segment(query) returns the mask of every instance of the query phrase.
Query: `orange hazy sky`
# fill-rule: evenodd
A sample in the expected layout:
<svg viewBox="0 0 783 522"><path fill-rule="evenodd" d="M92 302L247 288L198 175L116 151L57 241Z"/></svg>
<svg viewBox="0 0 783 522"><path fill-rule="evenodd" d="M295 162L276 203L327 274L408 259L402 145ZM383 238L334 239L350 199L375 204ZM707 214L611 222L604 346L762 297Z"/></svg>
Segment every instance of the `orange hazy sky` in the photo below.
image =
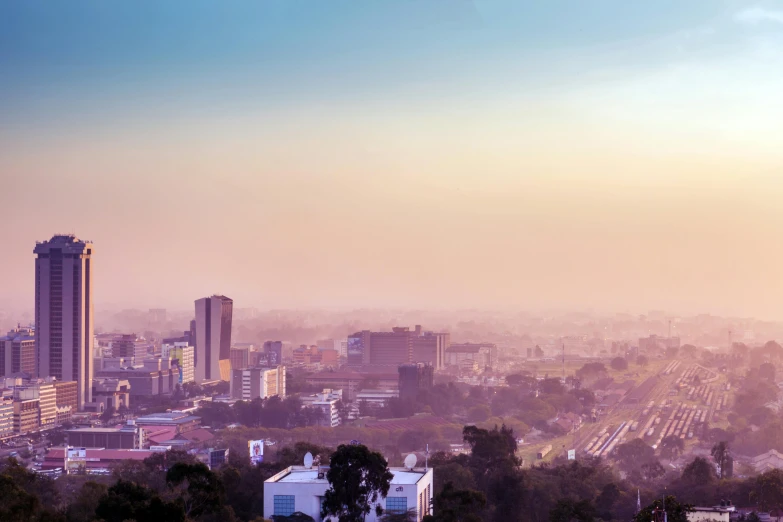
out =
<svg viewBox="0 0 783 522"><path fill-rule="evenodd" d="M25 76L5 92L10 118L0 125L0 223L3 241L0 302L23 308L33 307L33 242L67 231L94 242L96 305L190 308L194 299L212 293L226 293L238 307L358 306L565 308L644 311L651 309L780 317L783 212L782 47L783 10L746 11L732 4L685 13L630 35L620 32L581 42L570 36L521 42L488 40L497 11L470 2L468 18L431 32L411 30L422 53L404 50L404 43L345 38L345 47L311 62L299 62L292 42L281 42L271 58L210 48L196 59L170 57L171 63L132 63L133 72L80 61L69 70L35 57L56 48L18 47L28 55L4 68ZM278 56L291 67L262 74ZM353 56L351 44L369 46Z"/></svg>

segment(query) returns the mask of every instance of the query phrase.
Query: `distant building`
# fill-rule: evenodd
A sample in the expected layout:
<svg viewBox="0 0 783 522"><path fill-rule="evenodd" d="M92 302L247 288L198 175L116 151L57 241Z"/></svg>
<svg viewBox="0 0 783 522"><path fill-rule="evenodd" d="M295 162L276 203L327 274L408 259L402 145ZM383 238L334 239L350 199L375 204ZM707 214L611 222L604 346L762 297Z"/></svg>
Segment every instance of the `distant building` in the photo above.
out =
<svg viewBox="0 0 783 522"><path fill-rule="evenodd" d="M35 332L34 327L23 327L20 326L8 332L7 336L0 338L0 376L10 375L15 373L24 372L35 376L36 370L36 363Z"/></svg>
<svg viewBox="0 0 783 522"><path fill-rule="evenodd" d="M275 368L248 368L231 370L231 398L241 400L252 400L256 398L266 398L277 395L283 399L286 395L286 370L285 366L279 366Z"/></svg>
<svg viewBox="0 0 783 522"><path fill-rule="evenodd" d="M191 415L187 412L173 411L174 412L158 413L141 416L135 419L137 425L143 427L155 426L160 427L174 427L180 432L189 432L195 430L200 427L200 417Z"/></svg>
<svg viewBox="0 0 783 522"><path fill-rule="evenodd" d="M302 395L300 399L303 407L312 407L321 410L322 416L318 422L319 425L329 427L336 427L340 425L340 418L338 404L342 399L342 390L338 390L324 389L321 393Z"/></svg>
<svg viewBox="0 0 783 522"><path fill-rule="evenodd" d="M360 386L369 382L373 382L378 388L387 389L397 389L399 382L398 374L389 372L378 373L347 371L324 371L308 375L305 381L309 384L323 388L338 389L343 390L343 396L346 401L351 401L355 400L357 392Z"/></svg>
<svg viewBox="0 0 783 522"><path fill-rule="evenodd" d="M401 399L415 399L418 395L420 391L431 389L433 385L434 373L433 365L421 363L409 364L400 365L398 369L399 381L398 385L399 389L399 395Z"/></svg>
<svg viewBox="0 0 783 522"><path fill-rule="evenodd" d="M245 348L232 348L230 351L230 361L231 369L239 369L248 368L250 365L250 353L249 349Z"/></svg>
<svg viewBox="0 0 783 522"><path fill-rule="evenodd" d="M439 369L445 364L445 355L450 337L448 333L424 332L418 324L413 331L406 327L394 327L391 332L377 332L365 331L354 333L347 338L347 361L349 365L395 365L417 362L423 362L431 364L434 368Z"/></svg>
<svg viewBox="0 0 783 522"><path fill-rule="evenodd" d="M179 370L177 381L180 385L186 383L195 381L195 348L186 341L178 341L170 344L163 344L161 348L162 359L167 359L169 358L177 361L177 366Z"/></svg>
<svg viewBox="0 0 783 522"><path fill-rule="evenodd" d="M145 359L142 367L105 367L96 373L96 377L104 379L115 379L129 381L131 397L147 397L172 394L179 379L179 368L169 359L152 357Z"/></svg>
<svg viewBox="0 0 783 522"><path fill-rule="evenodd" d="M93 288L91 258L94 246L88 241L82 241L71 235L55 235L50 240L37 243L33 252L37 255L35 262L35 338L37 353L36 363L37 375L43 378L52 376L61 381L77 381L77 407L90 402L92 389L94 328L92 292Z"/></svg>
<svg viewBox="0 0 783 522"><path fill-rule="evenodd" d="M267 363L271 366L273 366L281 364L283 360L284 343L281 341L265 341L263 347L263 351L267 356Z"/></svg>
<svg viewBox="0 0 783 522"><path fill-rule="evenodd" d="M481 370L490 369L495 369L497 362L497 350L496 345L489 343L464 343L460 344L452 344L446 351L446 366L461 366L463 361L467 360L475 362Z"/></svg>
<svg viewBox="0 0 783 522"><path fill-rule="evenodd" d="M111 355L115 358L124 358L130 360L132 364L141 364L144 359L148 356L154 347L152 343L144 339L140 339L134 334L124 334L118 339L111 342Z"/></svg>
<svg viewBox="0 0 783 522"><path fill-rule="evenodd" d="M117 410L121 407L130 408L130 391L131 387L129 381L124 379L115 379L107 378L105 379L96 379L94 383L93 394L94 402L103 404L103 411L112 409Z"/></svg>
<svg viewBox="0 0 783 522"><path fill-rule="evenodd" d="M411 362L420 362L430 364L435 370L439 370L445 367L446 350L450 343L450 334L443 332L439 333L435 332L427 331L422 332L420 325L416 325L412 339L413 347L413 357Z"/></svg>
<svg viewBox="0 0 783 522"><path fill-rule="evenodd" d="M144 429L136 425L134 421L128 421L127 424L119 428L84 428L74 429L66 431L67 440L68 446L88 448L123 449L140 449L144 448L146 442Z"/></svg>
<svg viewBox="0 0 783 522"><path fill-rule="evenodd" d="M367 403L379 406L384 406L390 399L399 397L399 391L397 390L364 389L357 393L355 400L356 403L366 402Z"/></svg>
<svg viewBox="0 0 783 522"><path fill-rule="evenodd" d="M655 335L651 335L646 338L640 338L638 347L640 351L664 351L669 348L680 348L680 337L664 337Z"/></svg>
<svg viewBox="0 0 783 522"><path fill-rule="evenodd" d="M233 301L227 297L218 295L197 300L195 304L196 318L196 359L195 371L197 383L222 380L229 381L231 377L230 370L230 359Z"/></svg>

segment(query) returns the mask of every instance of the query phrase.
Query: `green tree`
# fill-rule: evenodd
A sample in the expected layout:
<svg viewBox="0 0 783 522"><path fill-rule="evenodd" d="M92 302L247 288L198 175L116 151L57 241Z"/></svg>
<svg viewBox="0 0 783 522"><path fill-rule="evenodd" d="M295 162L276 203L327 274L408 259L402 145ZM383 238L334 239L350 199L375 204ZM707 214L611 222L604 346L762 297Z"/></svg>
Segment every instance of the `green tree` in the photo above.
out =
<svg viewBox="0 0 783 522"><path fill-rule="evenodd" d="M611 360L610 366L615 370L620 371L626 370L628 368L628 364L625 358L621 357L616 357Z"/></svg>
<svg viewBox="0 0 783 522"><path fill-rule="evenodd" d="M95 518L95 513L102 498L107 492L107 486L93 481L89 481L84 483L73 501L68 506L66 512L68 522L92 522Z"/></svg>
<svg viewBox="0 0 783 522"><path fill-rule="evenodd" d="M179 463L173 464L166 474L166 480L175 499L183 508L186 515L190 518L197 518L203 514L219 512L225 503L225 493L223 485L218 476L202 463Z"/></svg>
<svg viewBox="0 0 783 522"><path fill-rule="evenodd" d="M728 441L720 441L713 446L711 450L711 455L718 466L719 474L720 478L724 478L724 473L726 469L726 466L730 457Z"/></svg>
<svg viewBox="0 0 783 522"><path fill-rule="evenodd" d="M504 425L500 429L496 426L491 430L480 429L474 426L465 426L463 429L463 439L471 448L471 454L473 458L478 459L486 463L498 463L504 461L508 461L515 464L517 463L516 455L517 444L512 430Z"/></svg>
<svg viewBox="0 0 783 522"><path fill-rule="evenodd" d="M382 515L379 520L381 522L417 522L417 512L416 508L411 508L407 510L402 512L387 512Z"/></svg>
<svg viewBox="0 0 783 522"><path fill-rule="evenodd" d="M775 377L775 365L769 362L767 362L760 365L758 374L759 378L765 379L770 381L774 381Z"/></svg>
<svg viewBox="0 0 783 522"><path fill-rule="evenodd" d="M387 460L379 453L370 451L366 446L358 444L340 445L332 456L327 477L330 487L324 495L321 513L322 518L335 517L341 522L362 522L371 509L372 505L387 495L393 475L388 469ZM378 504L375 511L379 516L382 512L382 508Z"/></svg>
<svg viewBox="0 0 783 522"><path fill-rule="evenodd" d="M684 450L684 441L678 437L673 435L668 436L663 438L660 445L661 451L661 456L666 459L676 459Z"/></svg>
<svg viewBox="0 0 783 522"><path fill-rule="evenodd" d="M647 366L649 361L647 357L643 355L639 355L636 360L636 364L640 366Z"/></svg>
<svg viewBox="0 0 783 522"><path fill-rule="evenodd" d="M480 522L480 514L486 505L487 501L485 495L478 491L456 489L452 482L447 482L442 491L433 498L433 507L434 514L432 517L433 522Z"/></svg>
<svg viewBox="0 0 783 522"><path fill-rule="evenodd" d="M595 518L595 508L590 500L584 500L576 501L569 499L560 499L554 508L549 512L549 522L571 522L575 521L582 522L592 522Z"/></svg>
<svg viewBox="0 0 783 522"><path fill-rule="evenodd" d="M149 488L130 482L119 480L107 492L101 499L95 511L96 517L106 522L124 522L130 520L140 521L155 520L170 522L184 522L186 517L182 507L176 504L164 501Z"/></svg>
<svg viewBox="0 0 783 522"><path fill-rule="evenodd" d="M114 416L116 412L116 410L112 407L108 407L100 416L100 420L104 422L105 423L111 420Z"/></svg>
<svg viewBox="0 0 783 522"><path fill-rule="evenodd" d="M11 522L32 522L36 517L40 508L40 504L37 497L27 492L9 476L4 474L0 476L0 520Z"/></svg>
<svg viewBox="0 0 783 522"><path fill-rule="evenodd" d="M485 404L475 406L468 410L467 417L468 421L475 422L483 422L490 418L492 412L491 411L489 406Z"/></svg>
<svg viewBox="0 0 783 522"><path fill-rule="evenodd" d="M627 472L640 469L642 465L649 463L655 459L655 453L653 448L640 439L634 438L629 442L618 445L616 449L616 456L621 468Z"/></svg>
<svg viewBox="0 0 783 522"><path fill-rule="evenodd" d="M682 478L686 483L693 485L698 485L702 486L710 483L715 480L715 469L707 460L701 457L696 457L683 469Z"/></svg>
<svg viewBox="0 0 783 522"><path fill-rule="evenodd" d="M679 503L674 496L665 496L665 508L668 522L688 522L687 513L693 509L690 505ZM661 499L657 499L651 504L642 509L634 518L634 522L649 522L654 519L653 512L663 509L663 503Z"/></svg>
<svg viewBox="0 0 783 522"><path fill-rule="evenodd" d="M752 493L753 498L761 508L762 511L783 510L783 470L777 469L773 469L762 474L756 477L756 483Z"/></svg>

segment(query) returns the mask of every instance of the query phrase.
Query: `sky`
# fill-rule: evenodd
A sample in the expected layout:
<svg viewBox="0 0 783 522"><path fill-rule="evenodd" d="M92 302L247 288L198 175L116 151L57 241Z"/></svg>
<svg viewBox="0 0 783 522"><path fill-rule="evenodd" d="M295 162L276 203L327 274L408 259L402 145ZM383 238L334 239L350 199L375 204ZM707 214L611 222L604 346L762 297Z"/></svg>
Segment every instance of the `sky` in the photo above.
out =
<svg viewBox="0 0 783 522"><path fill-rule="evenodd" d="M215 292L231 296L238 307L278 308L319 307L508 308L530 310L551 307L616 311L659 309L782 318L783 204L783 1L660 0L656 2L480 0L295 0L128 2L0 2L0 228L4 246L0 276L0 306L33 307L33 246L55 233L71 233L94 242L95 306L189 308L195 299Z"/></svg>

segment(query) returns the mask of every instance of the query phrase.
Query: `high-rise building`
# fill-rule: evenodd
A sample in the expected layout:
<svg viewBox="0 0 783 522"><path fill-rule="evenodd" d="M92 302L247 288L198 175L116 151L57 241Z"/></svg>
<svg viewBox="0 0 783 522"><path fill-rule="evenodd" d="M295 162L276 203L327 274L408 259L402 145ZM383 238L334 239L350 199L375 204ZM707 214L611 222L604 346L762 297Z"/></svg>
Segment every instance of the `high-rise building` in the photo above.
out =
<svg viewBox="0 0 783 522"><path fill-rule="evenodd" d="M23 327L20 326L10 331L7 336L0 338L0 376L4 376L21 372L27 373L31 376L35 376L35 332L33 327Z"/></svg>
<svg viewBox="0 0 783 522"><path fill-rule="evenodd" d="M124 358L132 361L132 364L141 364L148 354L153 343L149 342L143 338L139 339L136 334L124 334L118 339L111 342L111 353L113 358Z"/></svg>
<svg viewBox="0 0 783 522"><path fill-rule="evenodd" d="M196 320L196 383L221 380L229 382L231 378L230 365L231 333L232 325L233 300L224 296L214 295L210 297L200 299L195 302Z"/></svg>
<svg viewBox="0 0 783 522"><path fill-rule="evenodd" d="M55 235L50 240L37 243L34 252L37 256L35 264L35 319L36 327L35 338L37 355L36 360L37 375L43 378L51 376L60 380L77 382L77 406L81 409L84 404L92 401L93 358L94 328L93 324L92 273L91 256L94 248L90 242L80 240L72 235Z"/></svg>
<svg viewBox="0 0 783 522"><path fill-rule="evenodd" d="M233 369L231 372L231 384L230 389L232 398L242 400L252 400L256 398L266 398L276 395L282 398L286 397L286 370L285 366L279 366L275 368L257 368Z"/></svg>
<svg viewBox="0 0 783 522"><path fill-rule="evenodd" d="M433 385L434 373L434 368L429 364L419 363L409 364L400 365L398 369L399 377L399 397L402 399L415 399L420 391L431 389Z"/></svg>

